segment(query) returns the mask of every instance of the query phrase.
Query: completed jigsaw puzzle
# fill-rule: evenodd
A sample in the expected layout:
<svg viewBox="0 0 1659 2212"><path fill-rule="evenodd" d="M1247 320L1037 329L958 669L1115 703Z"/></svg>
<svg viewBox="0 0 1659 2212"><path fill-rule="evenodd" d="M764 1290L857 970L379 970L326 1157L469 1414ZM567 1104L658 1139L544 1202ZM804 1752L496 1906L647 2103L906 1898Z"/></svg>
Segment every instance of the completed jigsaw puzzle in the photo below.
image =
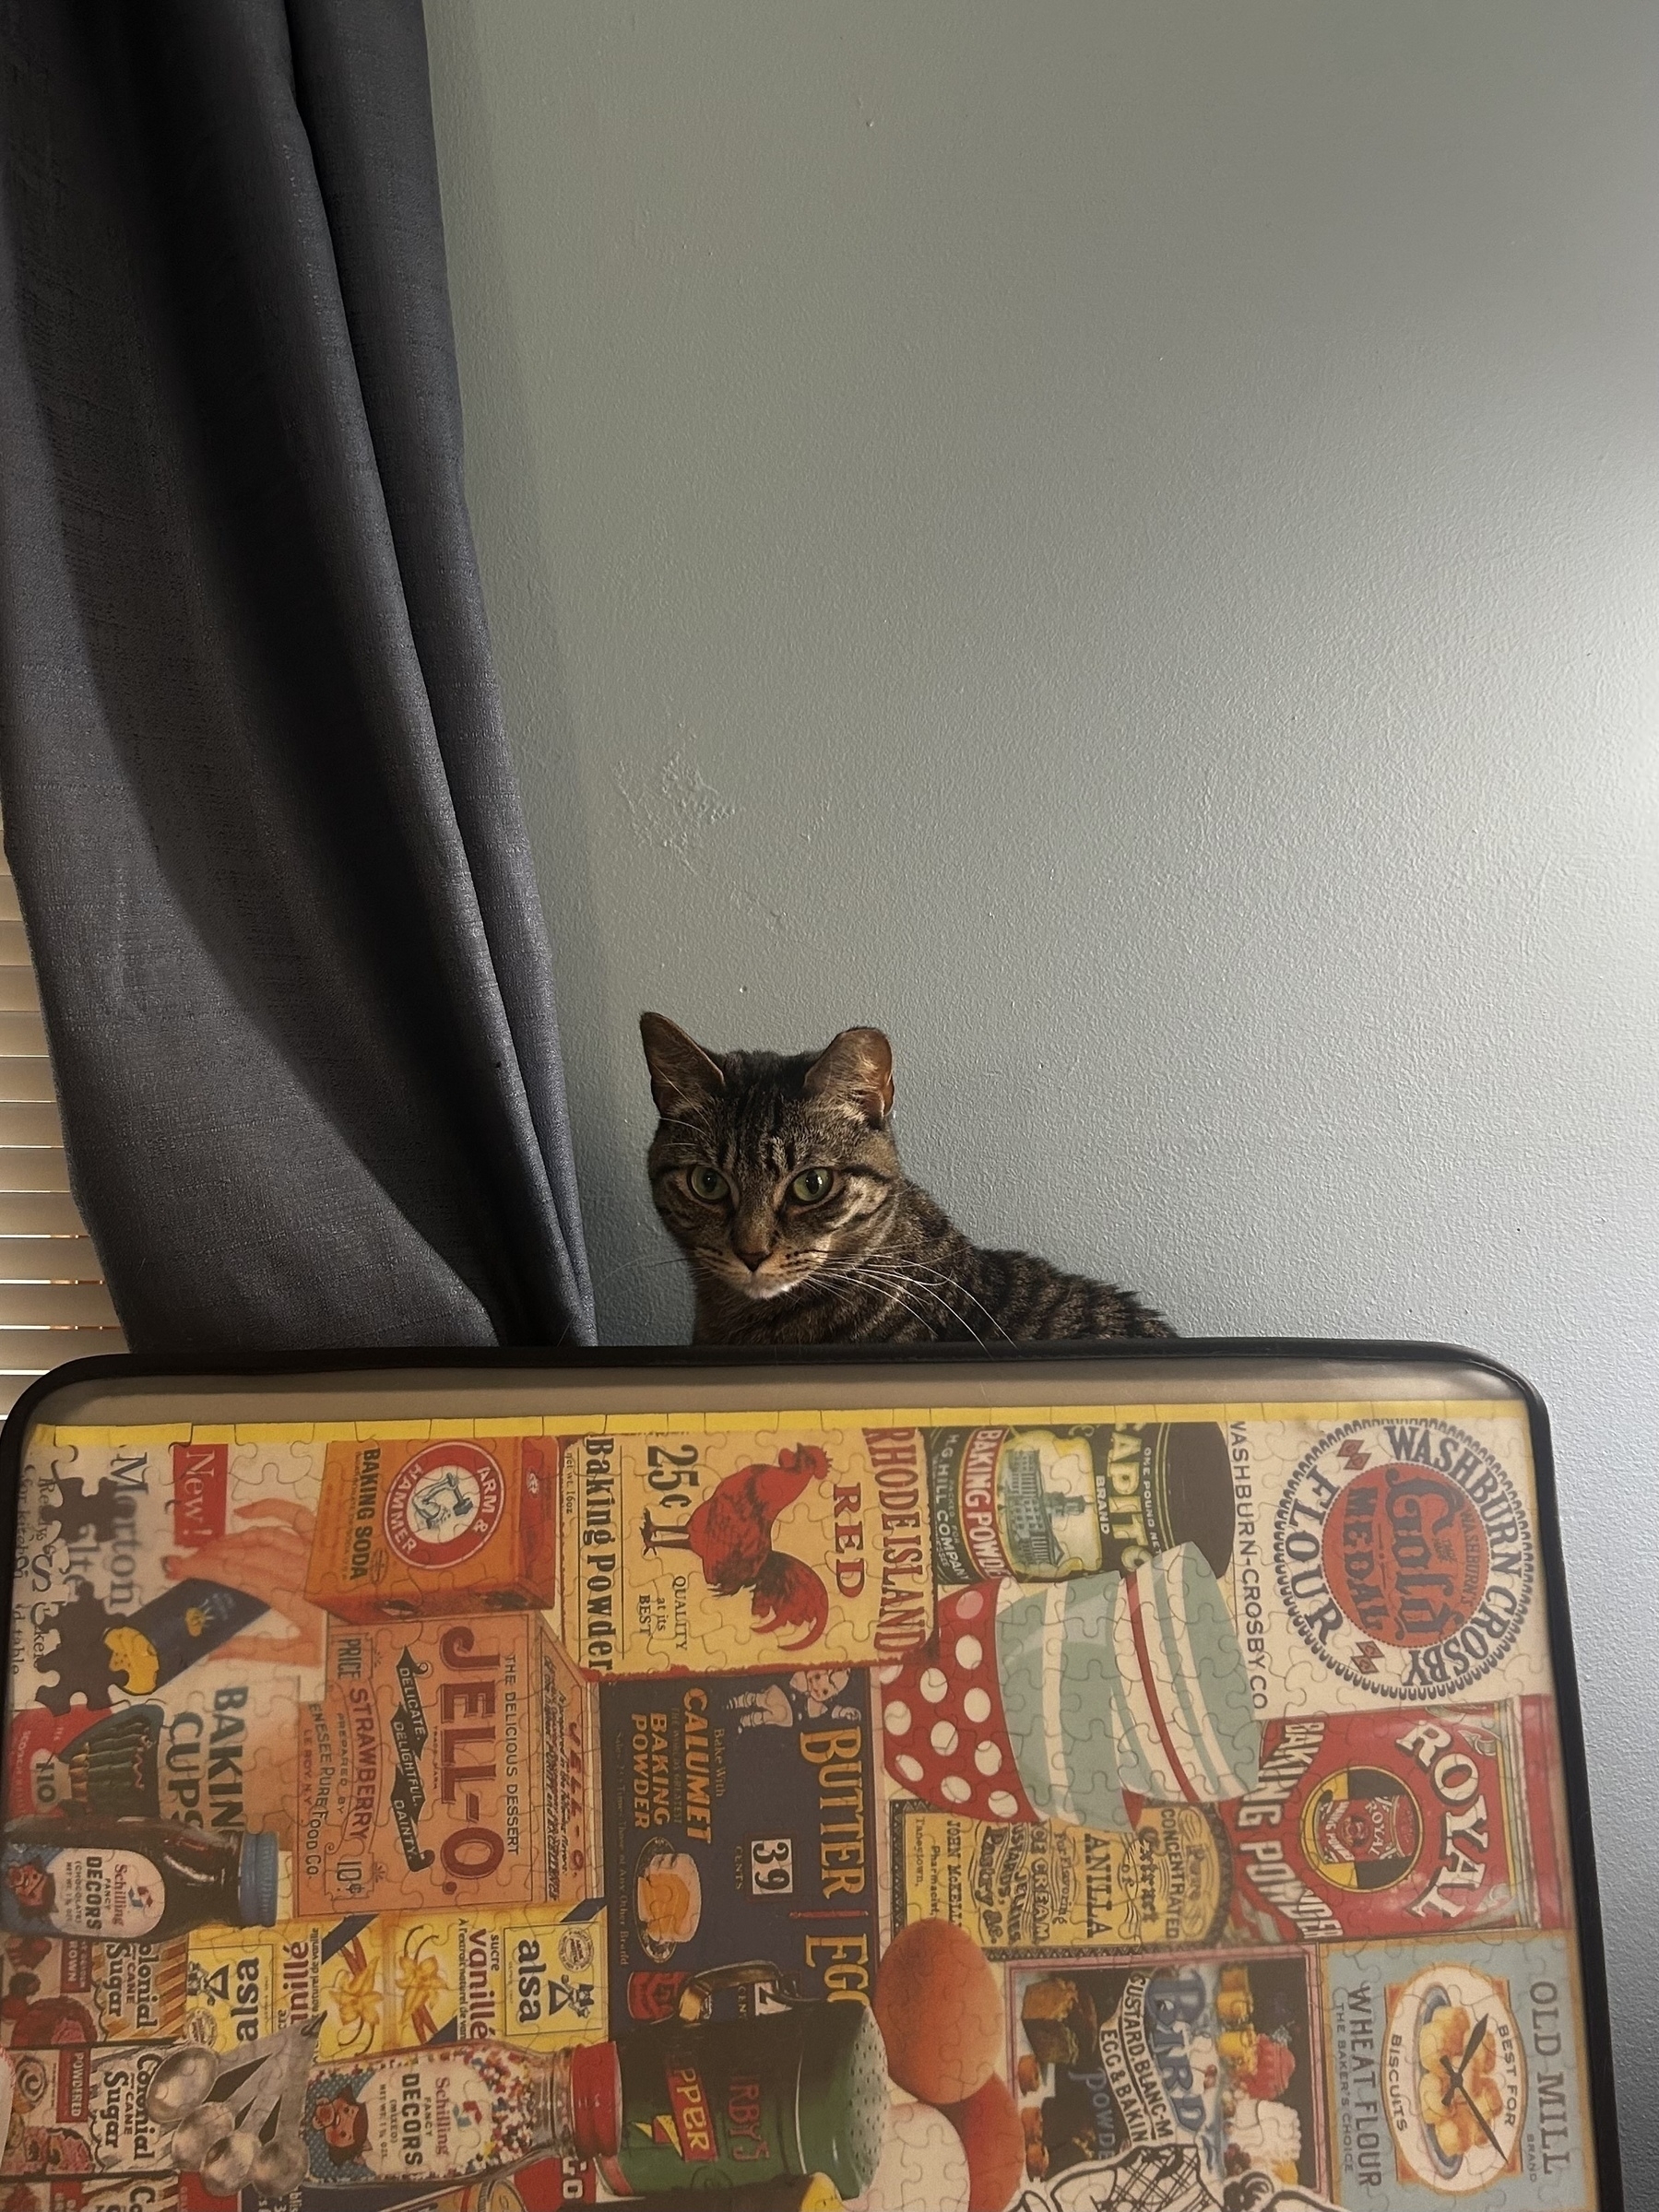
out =
<svg viewBox="0 0 1659 2212"><path fill-rule="evenodd" d="M1492 1401L666 1414L31 1432L19 1505L0 1844L1 2212L542 2211L585 2202L832 2212L1420 2212L1458 2198L1483 2212L1597 2212L1598 2192L1561 1764L1525 1406Z"/></svg>

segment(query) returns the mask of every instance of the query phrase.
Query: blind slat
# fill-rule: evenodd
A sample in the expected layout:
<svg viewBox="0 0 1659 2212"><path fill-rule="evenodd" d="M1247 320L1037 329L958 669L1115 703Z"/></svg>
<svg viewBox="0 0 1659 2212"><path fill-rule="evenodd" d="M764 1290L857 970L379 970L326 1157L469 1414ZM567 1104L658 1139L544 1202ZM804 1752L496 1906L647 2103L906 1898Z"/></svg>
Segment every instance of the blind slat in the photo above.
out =
<svg viewBox="0 0 1659 2212"><path fill-rule="evenodd" d="M44 1059L0 1058L0 1102L56 1103L50 1064Z"/></svg>
<svg viewBox="0 0 1659 2212"><path fill-rule="evenodd" d="M62 1148L62 1131L55 1104L51 1102L29 1103L7 1102L0 1097L0 1146L49 1146Z"/></svg>
<svg viewBox="0 0 1659 2212"><path fill-rule="evenodd" d="M15 885L0 851L0 1411L8 1411L30 1378L80 1355L121 1351L124 1343L94 1248L69 1194L61 1128L30 957Z"/></svg>
<svg viewBox="0 0 1659 2212"><path fill-rule="evenodd" d="M46 1058L46 1047L42 1024L38 1014L10 1012L0 1014L0 1055L41 1059Z"/></svg>
<svg viewBox="0 0 1659 2212"><path fill-rule="evenodd" d="M115 1329L119 1324L107 1290L101 1283L27 1283L19 1284L0 1283L0 1326L18 1324L44 1325L44 1335L53 1336L65 1328Z"/></svg>
<svg viewBox="0 0 1659 2212"><path fill-rule="evenodd" d="M34 1238L77 1238L86 1234L68 1191L0 1191L0 1236L23 1236Z"/></svg>
<svg viewBox="0 0 1659 2212"><path fill-rule="evenodd" d="M41 1373L69 1359L123 1349L121 1332L116 1327L48 1327L39 1328L0 1327L0 1371Z"/></svg>
<svg viewBox="0 0 1659 2212"><path fill-rule="evenodd" d="M89 1236L0 1236L0 1283L97 1283L102 1281L101 1263Z"/></svg>
<svg viewBox="0 0 1659 2212"><path fill-rule="evenodd" d="M61 1151L56 1149L0 1146L0 1193L25 1193L68 1192L66 1163Z"/></svg>

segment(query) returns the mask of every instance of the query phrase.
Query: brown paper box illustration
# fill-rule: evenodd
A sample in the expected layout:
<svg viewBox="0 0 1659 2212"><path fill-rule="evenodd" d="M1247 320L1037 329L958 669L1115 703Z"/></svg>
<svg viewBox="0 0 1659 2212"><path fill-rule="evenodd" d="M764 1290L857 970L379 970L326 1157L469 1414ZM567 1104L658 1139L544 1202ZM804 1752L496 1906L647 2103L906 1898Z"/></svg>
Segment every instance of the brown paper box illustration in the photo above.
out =
<svg viewBox="0 0 1659 2212"><path fill-rule="evenodd" d="M309 1599L337 1618L354 1622L473 1615L492 1610L529 1610L557 1603L555 1449L535 1436L422 1442L360 1440L328 1445L306 1590Z"/></svg>
<svg viewBox="0 0 1659 2212"><path fill-rule="evenodd" d="M574 1674L539 1616L501 1616L330 1630L325 1697L302 1716L295 1904L302 1916L569 1902L597 1893L600 1864L593 1845L591 1691Z"/></svg>

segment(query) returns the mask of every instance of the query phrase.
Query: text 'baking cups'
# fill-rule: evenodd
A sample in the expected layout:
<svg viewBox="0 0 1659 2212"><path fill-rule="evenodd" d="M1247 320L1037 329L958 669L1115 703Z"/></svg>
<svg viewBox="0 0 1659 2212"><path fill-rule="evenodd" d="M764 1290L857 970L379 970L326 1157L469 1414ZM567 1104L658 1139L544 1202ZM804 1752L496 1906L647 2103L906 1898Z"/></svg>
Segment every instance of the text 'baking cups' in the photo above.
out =
<svg viewBox="0 0 1659 2212"><path fill-rule="evenodd" d="M996 1821L1052 1821L1121 1831L1131 1827L1123 1792L1159 1802L1222 1803L1248 1792L1258 1780L1261 1736L1244 1658L1224 1594L1198 1548L1185 1544L1155 1556L1127 1576L1106 1573L1036 1587L989 1580L941 1595L935 1635L911 1661L880 1671L885 1765L892 1776L919 1799L942 1810Z"/></svg>

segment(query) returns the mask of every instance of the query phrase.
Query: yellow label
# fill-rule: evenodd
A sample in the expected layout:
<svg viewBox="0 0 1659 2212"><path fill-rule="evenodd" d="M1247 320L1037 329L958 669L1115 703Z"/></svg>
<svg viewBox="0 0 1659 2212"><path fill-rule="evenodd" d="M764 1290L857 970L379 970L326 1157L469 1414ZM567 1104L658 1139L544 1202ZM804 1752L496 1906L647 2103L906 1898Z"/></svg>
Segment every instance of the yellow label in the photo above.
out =
<svg viewBox="0 0 1659 2212"><path fill-rule="evenodd" d="M602 2040L605 2032L605 1940L603 1913L594 1908L381 1915L368 1920L289 1922L265 1930L206 1930L190 1938L186 2034L221 2051L321 2013L320 2058L356 2058L443 2040L500 2039L534 2050Z"/></svg>
<svg viewBox="0 0 1659 2212"><path fill-rule="evenodd" d="M581 1665L611 1674L743 1670L895 1660L925 1640L932 1626L932 1576L924 1439L921 1430L826 1423L811 1414L764 1433L658 1430L564 1438L560 1482L566 1646Z"/></svg>
<svg viewBox="0 0 1659 2212"><path fill-rule="evenodd" d="M1227 1902L1226 1842L1217 1822L1205 1808L1186 1804L1144 1804L1132 1832L1096 1831L1070 1826L984 1823L916 1806L897 1809L893 1859L895 1925L940 1917L962 1925L991 1957L1107 1954L1214 1942Z"/></svg>

